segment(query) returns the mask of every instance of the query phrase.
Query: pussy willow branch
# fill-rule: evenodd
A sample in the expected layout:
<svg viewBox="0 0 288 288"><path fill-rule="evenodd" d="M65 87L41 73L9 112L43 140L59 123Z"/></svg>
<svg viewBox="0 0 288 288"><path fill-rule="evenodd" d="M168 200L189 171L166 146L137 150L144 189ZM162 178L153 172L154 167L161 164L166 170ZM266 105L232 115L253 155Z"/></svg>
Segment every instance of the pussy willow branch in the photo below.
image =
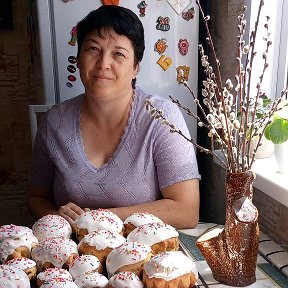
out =
<svg viewBox="0 0 288 288"><path fill-rule="evenodd" d="M241 108L241 103L243 103L243 88L246 86L240 84L243 83L242 72L242 65L241 61L243 53L243 36L245 31L245 27L246 25L243 21L244 17L244 13L245 9L243 9L243 13L238 17L240 23L239 25L239 29L238 56L238 80L237 87L239 84L239 92L236 91L235 103L237 106L238 100L240 103L240 110ZM239 135L238 139L236 141L236 136L235 139L236 143L235 147L237 147L237 151L241 151L240 148L243 145L244 141L243 142L244 132L243 135ZM240 168L239 165L240 153L237 153L237 158L236 162L238 163L238 169ZM244 123L242 121L242 117L243 113L241 113L240 118L240 123Z"/></svg>
<svg viewBox="0 0 288 288"><path fill-rule="evenodd" d="M171 124L163 115L163 111L159 110L152 104L150 100L146 100L145 105L146 103L146 109L150 114L151 116L159 121L161 120L162 124L166 125L170 128L170 132L172 133L176 133L178 134L191 143L202 152L209 154L213 156L219 160L226 170L228 168L226 163L215 153L215 151L210 150L198 144L193 138L189 138L185 135L183 134L181 130L177 129L174 124Z"/></svg>
<svg viewBox="0 0 288 288"><path fill-rule="evenodd" d="M249 111L248 107L251 95L250 96L251 90L251 80L253 68L254 58L256 54L255 53L254 48L255 50L256 37L258 29L260 18L262 8L264 4L264 0L261 0L259 5L258 10L257 16L254 28L254 31L251 32L250 41L250 47L249 52L247 55L247 60L245 68L245 75L244 73L245 82L244 80L245 85L243 90L242 90L244 94L242 98L244 103L245 101L247 106L244 114L245 115L244 120L244 124L245 130L246 132L249 124ZM244 164L244 155L248 155L247 156L249 162L249 157L248 152L250 151L246 151L246 145L242 145L242 168ZM246 81L247 74L248 76L248 81L247 83Z"/></svg>
<svg viewBox="0 0 288 288"><path fill-rule="evenodd" d="M269 18L267 16L267 21L264 26L266 28L267 36L265 37L266 45L266 49L264 53L263 54L263 58L264 60L262 72L260 76L259 77L260 80L258 84L257 85L257 92L253 109L250 121L251 121L251 128L250 126L251 131L253 131L255 126L255 122L257 110L257 104L259 100L259 98L261 94L261 89L260 89L263 82L264 77L265 73L267 70L268 66L267 57L271 43L269 39L268 22ZM248 158L248 162L249 164L250 150L252 136L252 133L250 133L250 138L248 142L248 148L247 152ZM267 124L264 129L263 131L264 131L268 124Z"/></svg>
<svg viewBox="0 0 288 288"><path fill-rule="evenodd" d="M219 95L223 108L223 112L225 116L226 127L228 128L228 125L227 113L224 101L223 93L222 89L223 89L221 74L219 67L219 61L217 57L216 52L212 38L210 32L210 30L207 23L209 18L206 17L200 4L199 0L195 0L198 6L203 19L208 39L209 44L211 47L213 55L216 65L216 72L218 77L216 77L216 87L218 91L217 95ZM233 155L232 148L233 147L231 141L230 133L229 129L227 129L227 134L228 142L227 144L229 148L227 150L227 154L229 161L229 163L235 163ZM233 171L231 172L235 172L233 167Z"/></svg>

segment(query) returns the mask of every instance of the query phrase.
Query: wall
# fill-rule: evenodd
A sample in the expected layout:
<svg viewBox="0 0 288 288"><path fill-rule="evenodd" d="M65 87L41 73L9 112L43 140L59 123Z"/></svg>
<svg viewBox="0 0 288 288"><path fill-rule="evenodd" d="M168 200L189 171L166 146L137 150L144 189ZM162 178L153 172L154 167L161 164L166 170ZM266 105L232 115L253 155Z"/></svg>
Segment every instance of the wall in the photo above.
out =
<svg viewBox="0 0 288 288"><path fill-rule="evenodd" d="M0 225L5 224L12 223L20 225L29 225L32 220L27 210L24 197L28 181L28 174L31 156L31 148L28 106L30 102L36 103L36 99L41 95L41 76L37 45L35 38L36 29L35 4L33 1L12 0L13 29L9 30L0 29L0 208L1 214L0 221Z"/></svg>

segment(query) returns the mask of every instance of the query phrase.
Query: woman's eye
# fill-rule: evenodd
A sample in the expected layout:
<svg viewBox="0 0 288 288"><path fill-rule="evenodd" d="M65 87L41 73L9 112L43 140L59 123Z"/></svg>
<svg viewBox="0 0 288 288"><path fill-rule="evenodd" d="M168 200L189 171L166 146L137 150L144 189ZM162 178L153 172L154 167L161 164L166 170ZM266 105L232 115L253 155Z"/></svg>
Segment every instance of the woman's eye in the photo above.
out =
<svg viewBox="0 0 288 288"><path fill-rule="evenodd" d="M89 46L87 49L87 50L92 51L99 51L99 48L94 46Z"/></svg>
<svg viewBox="0 0 288 288"><path fill-rule="evenodd" d="M122 53L118 51L114 52L114 54L118 57L124 57L126 56Z"/></svg>

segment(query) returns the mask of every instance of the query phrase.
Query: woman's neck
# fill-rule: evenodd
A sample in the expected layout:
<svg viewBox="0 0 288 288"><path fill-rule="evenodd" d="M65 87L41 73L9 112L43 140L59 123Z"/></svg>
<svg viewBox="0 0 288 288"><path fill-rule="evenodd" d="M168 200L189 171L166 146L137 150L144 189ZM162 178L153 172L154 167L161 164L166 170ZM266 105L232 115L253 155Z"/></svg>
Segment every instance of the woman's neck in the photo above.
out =
<svg viewBox="0 0 288 288"><path fill-rule="evenodd" d="M105 129L105 128L110 129L126 126L129 116L134 96L134 91L132 90L126 95L110 101L104 100L106 101L98 101L93 98L87 97L85 94L81 112L81 116L92 122L96 127L100 128Z"/></svg>

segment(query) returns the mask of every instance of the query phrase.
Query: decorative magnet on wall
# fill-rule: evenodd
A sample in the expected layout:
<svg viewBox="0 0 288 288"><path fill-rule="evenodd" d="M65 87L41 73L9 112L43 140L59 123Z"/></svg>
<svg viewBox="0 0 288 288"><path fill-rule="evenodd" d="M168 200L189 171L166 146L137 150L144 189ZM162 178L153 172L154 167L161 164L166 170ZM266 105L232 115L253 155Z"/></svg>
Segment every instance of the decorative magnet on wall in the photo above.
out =
<svg viewBox="0 0 288 288"><path fill-rule="evenodd" d="M179 83L183 83L184 81L188 81L190 69L190 67L186 66L179 66L176 68L177 74L177 80Z"/></svg>
<svg viewBox="0 0 288 288"><path fill-rule="evenodd" d="M182 14L183 20L184 18L187 22L188 21L194 18L195 12L194 7L191 8L187 10L189 11L184 12L186 11L182 12Z"/></svg>
<svg viewBox="0 0 288 288"><path fill-rule="evenodd" d="M68 78L69 81L74 82L76 81L76 76L72 75L69 75Z"/></svg>
<svg viewBox="0 0 288 288"><path fill-rule="evenodd" d="M167 56L163 55L158 59L157 64L158 64L162 67L165 72L169 67L170 67L172 63L172 59L169 57L165 57Z"/></svg>
<svg viewBox="0 0 288 288"><path fill-rule="evenodd" d="M167 1L170 5L175 11L179 16L188 6L189 5L190 5L192 1L190 0L167 0Z"/></svg>
<svg viewBox="0 0 288 288"><path fill-rule="evenodd" d="M75 46L77 42L77 26L74 26L71 31L70 34L71 34L71 38L69 42L67 43L70 44L71 46Z"/></svg>
<svg viewBox="0 0 288 288"><path fill-rule="evenodd" d="M138 10L139 8L139 14L140 12L139 16L141 17L144 17L145 16L146 8L148 5L145 1L141 1L137 6Z"/></svg>
<svg viewBox="0 0 288 288"><path fill-rule="evenodd" d="M103 5L119 5L119 0L101 0Z"/></svg>
<svg viewBox="0 0 288 288"><path fill-rule="evenodd" d="M187 39L180 39L178 43L178 48L181 55L185 56L188 52L189 43L188 43Z"/></svg>
<svg viewBox="0 0 288 288"><path fill-rule="evenodd" d="M165 17L159 16L157 20L157 22L156 29L158 30L165 31L169 31L170 27L170 21L169 17Z"/></svg>
<svg viewBox="0 0 288 288"><path fill-rule="evenodd" d="M68 58L68 62L72 64L76 64L77 62L77 58L74 56L69 56Z"/></svg>
<svg viewBox="0 0 288 288"><path fill-rule="evenodd" d="M70 73L75 73L76 71L76 67L73 65L69 65L68 64L67 69Z"/></svg>
<svg viewBox="0 0 288 288"><path fill-rule="evenodd" d="M167 45L167 40L163 38L161 39L157 39L159 40L155 43L154 47L154 51L156 51L160 54L164 53L165 49L166 51Z"/></svg>

